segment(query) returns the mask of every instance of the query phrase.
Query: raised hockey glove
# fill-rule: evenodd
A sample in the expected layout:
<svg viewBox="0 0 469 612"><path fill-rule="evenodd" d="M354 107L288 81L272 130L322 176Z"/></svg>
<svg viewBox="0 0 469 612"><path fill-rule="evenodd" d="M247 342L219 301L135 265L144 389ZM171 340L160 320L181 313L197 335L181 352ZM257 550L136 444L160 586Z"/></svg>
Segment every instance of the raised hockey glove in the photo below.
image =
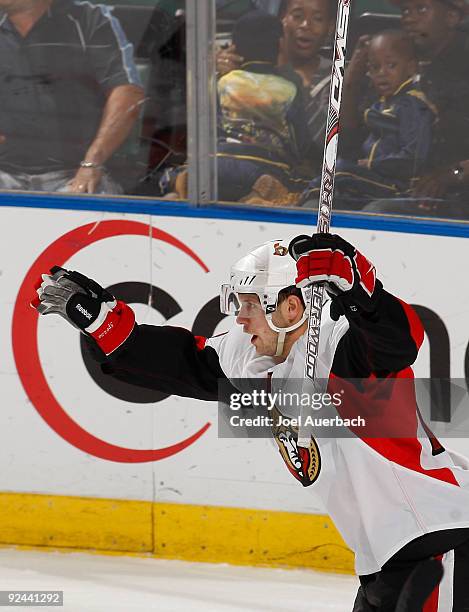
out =
<svg viewBox="0 0 469 612"><path fill-rule="evenodd" d="M376 279L376 271L374 265L355 248L349 243L337 235L325 233L319 233L312 236L301 235L293 239L289 246L289 252L296 262L298 275L295 282L298 288L302 288L314 283L325 282L327 291L332 298L331 311L331 317L336 321L341 315L354 316L365 313L371 313L375 311L382 287L381 282Z"/></svg>
<svg viewBox="0 0 469 612"><path fill-rule="evenodd" d="M78 272L66 270L55 265L48 274L43 274L35 286L38 296L31 304L41 315L58 314L81 331L94 339L100 348L107 356L123 344L130 335L135 325L135 318L133 310L125 303L117 300L106 290L102 288L99 284Z"/></svg>

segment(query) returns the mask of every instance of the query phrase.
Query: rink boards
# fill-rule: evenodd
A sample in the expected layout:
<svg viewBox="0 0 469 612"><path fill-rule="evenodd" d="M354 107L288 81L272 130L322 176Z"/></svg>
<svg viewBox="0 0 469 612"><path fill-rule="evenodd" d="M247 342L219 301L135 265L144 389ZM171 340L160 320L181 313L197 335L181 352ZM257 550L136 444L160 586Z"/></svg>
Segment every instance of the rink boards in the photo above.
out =
<svg viewBox="0 0 469 612"><path fill-rule="evenodd" d="M55 264L79 270L109 287L119 287L134 305L139 322L182 326L204 336L226 331L232 322L217 315L218 286L227 281L230 264L255 245L272 238L287 238L307 230L303 224L175 216L3 207L0 231L1 269L2 425L0 503L0 543L154 553L161 557L240 563L307 566L352 570L353 558L327 517L313 487L305 490L288 474L270 439L220 439L217 434L217 404L133 390L107 381L82 350L79 334L59 317L38 317L27 303L33 296L32 285L40 273ZM431 313L440 330L431 344L426 340L415 367L417 376L429 377L431 363L435 374L464 378L469 331L469 284L459 273L467 254L467 239L451 230L433 235L394 231L346 227L342 221L339 232L363 251L374 263L386 288ZM451 440L451 446L469 455L469 441ZM154 348L164 354L165 346Z"/></svg>

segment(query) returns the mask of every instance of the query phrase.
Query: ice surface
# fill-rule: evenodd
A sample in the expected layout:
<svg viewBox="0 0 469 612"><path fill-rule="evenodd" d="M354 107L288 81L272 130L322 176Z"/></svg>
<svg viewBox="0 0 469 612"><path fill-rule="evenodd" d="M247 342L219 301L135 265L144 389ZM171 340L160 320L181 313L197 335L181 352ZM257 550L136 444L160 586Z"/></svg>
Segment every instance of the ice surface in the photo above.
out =
<svg viewBox="0 0 469 612"><path fill-rule="evenodd" d="M48 552L11 549L0 549L0 590L64 590L64 607L42 607L37 609L73 612L141 611L178 612L347 612L351 610L358 583L356 577L301 570L290 570L263 568L254 568L171 561L148 558L63 552Z"/></svg>

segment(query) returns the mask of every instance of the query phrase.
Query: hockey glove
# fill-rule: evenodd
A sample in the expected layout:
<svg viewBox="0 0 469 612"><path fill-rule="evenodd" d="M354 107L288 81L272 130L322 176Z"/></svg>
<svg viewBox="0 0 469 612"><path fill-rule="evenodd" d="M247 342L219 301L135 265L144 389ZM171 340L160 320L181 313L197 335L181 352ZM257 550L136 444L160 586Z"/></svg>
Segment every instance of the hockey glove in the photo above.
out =
<svg viewBox="0 0 469 612"><path fill-rule="evenodd" d="M58 314L81 331L94 339L100 348L107 356L123 344L130 335L135 325L135 318L133 310L125 303L117 300L106 290L102 288L99 284L78 272L66 270L55 265L48 274L43 274L35 288L38 296L31 304L41 315Z"/></svg>
<svg viewBox="0 0 469 612"><path fill-rule="evenodd" d="M289 246L289 252L297 263L297 272L296 285L300 288L316 283L325 282L327 291L332 296L331 317L336 321L341 315L354 316L361 314L374 312L382 287L381 281L377 280L375 266L349 243L336 234L319 233L312 236L299 236L293 239Z"/></svg>

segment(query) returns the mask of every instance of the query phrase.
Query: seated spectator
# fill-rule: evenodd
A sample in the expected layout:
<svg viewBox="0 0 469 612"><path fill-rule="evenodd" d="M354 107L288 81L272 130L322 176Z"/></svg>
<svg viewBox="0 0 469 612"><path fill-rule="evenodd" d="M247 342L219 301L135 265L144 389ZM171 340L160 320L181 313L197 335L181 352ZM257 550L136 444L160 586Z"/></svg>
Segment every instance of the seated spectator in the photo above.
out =
<svg viewBox="0 0 469 612"><path fill-rule="evenodd" d="M279 10L279 16L282 21L284 35L279 51L278 65L286 68L287 74L291 68L300 76L305 90L305 108L310 134L319 151L323 152L331 70L331 60L322 56L320 51L334 30L337 2L333 0L282 0ZM226 49L220 50L217 54L217 72L220 76L239 68L245 59L237 46L233 44Z"/></svg>
<svg viewBox="0 0 469 612"><path fill-rule="evenodd" d="M368 73L377 100L365 111L365 123L369 132L362 146L361 158L353 162L339 158L336 171L335 186L337 196L354 196L361 207L372 198L387 197L405 192L410 188L411 181L423 171L429 155L432 136L432 126L436 117L436 111L415 84L417 65L413 43L406 34L398 30L386 30L371 38L368 49ZM319 177L312 182L311 194L319 191L321 181Z"/></svg>
<svg viewBox="0 0 469 612"><path fill-rule="evenodd" d="M336 0L282 0L279 13L282 19L284 34L279 57L279 66L290 66L301 78L306 91L305 100L305 109L310 133L313 140L320 153L321 161L324 143L330 88L331 64L330 51L325 58L320 52L322 48L334 32L337 4Z"/></svg>
<svg viewBox="0 0 469 612"><path fill-rule="evenodd" d="M435 168L469 158L469 109L467 102L469 95L469 35L461 30L461 25L468 8L465 0L392 0L400 6L402 14L401 20L403 28L413 40L420 60L419 70L421 75L420 84L422 89L439 111L439 120L435 131L431 162Z"/></svg>
<svg viewBox="0 0 469 612"><path fill-rule="evenodd" d="M425 15L417 20L415 6L404 2L399 2L402 12L402 24L405 29L413 32L416 42L420 49L422 57L427 59L428 63L422 77L422 86L441 108L441 115L437 128L432 161L433 169L417 183L413 192L414 196L420 200L418 204L421 210L437 215L469 219L469 208L467 204L468 186L469 130L469 113L467 103L469 92L469 36L459 28L463 19L469 12L469 7L464 0L446 0L446 2L427 5ZM436 198L444 198L444 202L430 202Z"/></svg>
<svg viewBox="0 0 469 612"><path fill-rule="evenodd" d="M290 177L279 167L272 173L261 175L254 183L250 192L242 197L243 202L254 204L293 206L298 204L301 191L310 179L319 169L321 165L328 105L331 67L331 60L323 57L319 52L334 29L336 10L337 6L335 0L280 0L279 14L283 28L283 38L279 47L278 58L272 59L271 64L279 63L277 77L283 77L288 81L293 81L304 99L304 121L300 137L303 142L306 138L304 126L309 127L309 142L306 148L300 145L295 164L297 177ZM187 170L183 167L167 169L160 180L160 188L167 198L187 198ZM233 71L238 71L248 59L242 55L234 40L229 47L218 51L216 59L217 77L222 78ZM221 182L219 198L227 197L230 201L234 201L234 191L228 197ZM258 36L258 32L254 32L253 39Z"/></svg>
<svg viewBox="0 0 469 612"><path fill-rule="evenodd" d="M128 44L119 23L107 6L69 0L0 0L0 109L0 189L17 190L56 191L75 193L120 193L120 188L103 167L118 147L125 141L140 110L143 94L132 58L132 46Z"/></svg>
<svg viewBox="0 0 469 612"><path fill-rule="evenodd" d="M374 211L421 214L429 208L424 200L438 195L448 197L457 193L449 187L452 180L452 171L463 160L469 159L469 109L467 102L469 95L469 35L461 29L464 17L468 12L468 3L464 0L390 0L400 7L402 28L413 38L419 62L420 86L427 97L438 109L438 121L435 126L428 171L423 179L415 184L414 198L393 204L381 201L372 205ZM363 37L359 42L346 71L345 93L341 118L343 132L342 145L349 147L357 137L355 132L362 127L360 112L365 91L364 76L366 72L368 37ZM433 213L444 217L449 208L442 202L436 206L431 206Z"/></svg>
<svg viewBox="0 0 469 612"><path fill-rule="evenodd" d="M236 22L233 34L233 42L246 60L239 69L232 71L219 79L217 87L220 111L220 123L217 158L218 167L219 199L226 201L238 201L248 197L257 179L267 174L284 186L292 182L292 174L299 161L308 154L311 145L307 130L300 84L297 75L292 73L290 80L282 75L276 65L282 31L281 21L275 16L259 11L253 11L243 16Z"/></svg>

